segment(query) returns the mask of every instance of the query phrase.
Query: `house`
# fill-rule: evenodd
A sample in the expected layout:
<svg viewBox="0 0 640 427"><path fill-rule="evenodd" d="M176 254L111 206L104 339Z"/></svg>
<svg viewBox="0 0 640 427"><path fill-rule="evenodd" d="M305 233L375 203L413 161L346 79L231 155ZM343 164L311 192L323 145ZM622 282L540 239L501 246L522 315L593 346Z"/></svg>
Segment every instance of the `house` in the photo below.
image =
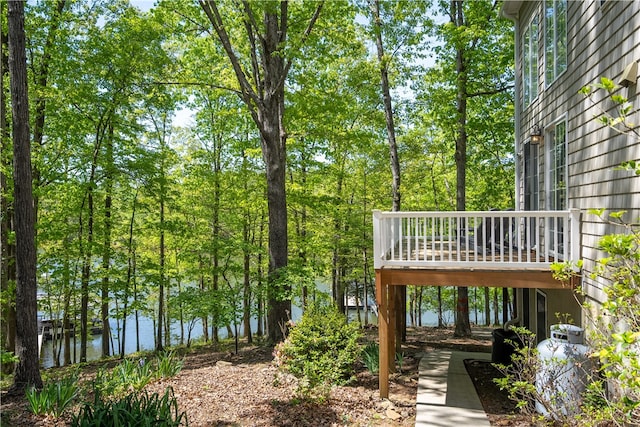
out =
<svg viewBox="0 0 640 427"><path fill-rule="evenodd" d="M545 0L541 1L504 1L501 14L514 22L516 78L515 140L517 205L514 211L464 212L373 212L374 248L380 343L380 395L388 398L388 374L392 371L395 346L395 290L405 285L470 286L498 286L516 289L516 322L535 332L540 341L548 336L550 324L560 323L555 313L568 314L578 326L585 323L585 315L572 287L581 285L595 310L604 297L603 288L608 284L591 276L596 260L605 256L596 247L601 236L618 231L587 212L593 208L605 208L610 211L627 211L627 220L633 221L640 217L640 181L630 171L614 170L623 161L640 159L640 138L632 133L617 131L595 119L604 112L615 114L613 102L603 93L596 93L591 101L578 91L605 76L620 84L619 92L638 108L637 62L640 58L640 2L604 0L579 1ZM584 260L580 278L568 288L552 278L550 265L557 261L575 261ZM636 112L631 121L640 122Z"/></svg>

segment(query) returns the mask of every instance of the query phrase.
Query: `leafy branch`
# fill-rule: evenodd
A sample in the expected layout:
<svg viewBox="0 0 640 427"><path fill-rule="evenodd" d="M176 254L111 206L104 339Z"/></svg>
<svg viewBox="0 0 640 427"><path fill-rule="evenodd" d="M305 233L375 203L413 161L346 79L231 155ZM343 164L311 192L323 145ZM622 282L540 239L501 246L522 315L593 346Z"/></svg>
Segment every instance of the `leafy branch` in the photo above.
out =
<svg viewBox="0 0 640 427"><path fill-rule="evenodd" d="M620 133L625 134L632 133L640 138L640 133L637 126L629 120L630 115L635 112L632 105L626 97L618 93L620 86L615 84L611 79L605 77L601 77L600 82L587 85L580 89L579 93L589 99L600 112L596 117L598 121L604 125L609 127ZM615 114L612 114L602 108L593 98L593 94L599 90L605 90L609 98L615 105Z"/></svg>

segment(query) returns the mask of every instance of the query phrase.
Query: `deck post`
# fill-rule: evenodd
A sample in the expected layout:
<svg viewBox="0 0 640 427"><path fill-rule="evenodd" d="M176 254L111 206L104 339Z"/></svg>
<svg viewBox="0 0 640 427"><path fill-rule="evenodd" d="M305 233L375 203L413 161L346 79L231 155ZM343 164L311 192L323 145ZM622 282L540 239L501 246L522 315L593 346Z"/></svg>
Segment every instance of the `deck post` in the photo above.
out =
<svg viewBox="0 0 640 427"><path fill-rule="evenodd" d="M381 270L376 270L376 297L378 308L379 351L379 392L381 398L388 398L389 394L389 316L387 311L389 306L388 295L389 288L387 284L383 282Z"/></svg>
<svg viewBox="0 0 640 427"><path fill-rule="evenodd" d="M388 319L389 324L388 329L388 365L389 373L395 373L395 361L397 333L397 314L396 305L398 301L398 297L397 286L387 285L388 299Z"/></svg>

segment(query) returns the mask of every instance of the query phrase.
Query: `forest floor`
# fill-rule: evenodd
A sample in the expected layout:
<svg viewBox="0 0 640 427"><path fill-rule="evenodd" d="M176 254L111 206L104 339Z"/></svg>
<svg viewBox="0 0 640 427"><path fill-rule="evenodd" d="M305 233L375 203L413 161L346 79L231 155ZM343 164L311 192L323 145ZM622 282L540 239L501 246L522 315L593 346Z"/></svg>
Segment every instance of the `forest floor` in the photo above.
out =
<svg viewBox="0 0 640 427"><path fill-rule="evenodd" d="M199 347L186 354L182 371L175 377L148 385L147 390L162 394L167 387L172 387L180 410L186 412L189 426L414 426L416 413L415 406L418 378L418 364L421 354L438 348L465 351L491 352L491 341L481 335L463 339L453 337L453 328L418 327L409 329L407 343L403 346L404 356L401 371L392 375L390 381L390 399L380 399L378 392L378 376L370 374L364 366L358 366L356 380L347 386L335 387L327 401L320 403L307 402L296 397L296 380L279 372L272 362L272 351L269 347L243 344L236 355L231 344ZM517 414L514 403L491 381L498 373L489 363L474 362L466 364L491 424L495 426L528 426L527 418ZM58 419L30 414L25 398L11 398L2 392L0 404L0 425L4 427L42 426L47 427L68 425L69 416ZM103 361L90 364L83 368L79 381L90 381L97 369L110 362ZM366 331L367 339L377 340L377 329L371 329ZM56 368L46 370L46 378L56 378ZM85 401L90 400L90 396L82 396Z"/></svg>

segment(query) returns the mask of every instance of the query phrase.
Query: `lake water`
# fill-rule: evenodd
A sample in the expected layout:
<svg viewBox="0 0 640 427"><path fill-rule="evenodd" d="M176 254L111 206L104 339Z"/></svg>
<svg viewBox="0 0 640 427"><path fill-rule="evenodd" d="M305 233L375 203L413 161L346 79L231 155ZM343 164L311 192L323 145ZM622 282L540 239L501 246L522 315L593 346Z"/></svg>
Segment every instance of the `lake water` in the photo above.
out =
<svg viewBox="0 0 640 427"><path fill-rule="evenodd" d="M154 341L155 327L151 318L141 316L139 321L140 331L140 350L152 350L156 347ZM127 320L127 326L125 348L125 353L130 354L136 352L135 316L130 316ZM102 340L101 335L89 336L87 347L87 360L100 360L102 349ZM43 368L53 367L53 341L44 341L41 353L41 364ZM423 312L422 317L422 326L437 326L437 312ZM176 345L180 343L180 325L177 321L171 324L171 345ZM70 359L78 361L80 354L80 337L78 332L75 345L72 337L72 355ZM116 349L115 354L119 353L119 346L117 326L116 322L112 320L111 324L113 339L112 345ZM202 323L198 321L191 334L192 341L202 337ZM474 313L470 313L470 320L479 324L484 324L484 315L479 312L477 322ZM453 324L453 312L444 312L444 319L447 324ZM377 324L377 316L369 311L368 320L370 324ZM219 335L220 339L228 337L226 328L220 328ZM356 310L349 309L349 319L356 320ZM292 315L294 319L299 318L301 310L294 308ZM252 319L252 331L257 330L257 319ZM243 333L243 325L238 325L240 337ZM184 337L185 344L187 339L187 331L185 324ZM361 311L362 320L364 321L364 312ZM64 359L62 353L60 357L61 363ZM407 314L408 327L410 319Z"/></svg>

